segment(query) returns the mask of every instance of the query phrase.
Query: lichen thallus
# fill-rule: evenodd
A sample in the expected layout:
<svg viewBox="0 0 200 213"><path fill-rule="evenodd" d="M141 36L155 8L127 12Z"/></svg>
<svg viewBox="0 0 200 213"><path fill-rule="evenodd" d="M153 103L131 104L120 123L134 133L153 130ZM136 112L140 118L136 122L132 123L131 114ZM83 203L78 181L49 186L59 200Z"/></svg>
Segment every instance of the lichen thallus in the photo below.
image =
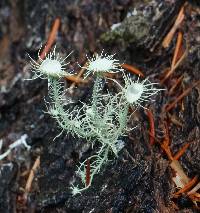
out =
<svg viewBox="0 0 200 213"><path fill-rule="evenodd" d="M65 71L65 67L68 63L65 62L69 55L63 59L56 51L55 47L53 51L46 55L46 59L41 59L38 53L38 61L36 61L31 58L31 67L35 77L43 78L47 78L49 83L49 96L51 101L48 107L48 111L56 120L59 126L65 133L75 135L81 138L84 138L91 143L91 147L98 147L98 151L93 155L79 164L76 173L81 179L81 186L71 184L72 194L75 195L85 190L91 186L95 175L99 173L104 165L108 162L109 154L113 154L117 157L119 152L124 146L124 142L119 138L122 136L128 131L127 124L130 115L129 115L128 110L130 106L141 107L146 108L141 104L143 103L151 98L151 96L162 90L153 87L157 83L152 83L147 79L140 82L138 77L137 81L132 80L130 76L124 73L119 61L114 58L114 55L110 55L103 53L94 55L92 58L88 58L88 61L85 67L86 71L85 78L91 74L95 77L91 100L89 103L81 103L83 107L77 108L66 107L71 104L69 103L65 99L63 95L64 89L60 81L60 78L71 74ZM102 90L103 89L104 73L115 73L118 72L123 72L124 86L115 80L112 80L119 86L120 90L116 95L108 91L105 95ZM89 183L86 179L86 163L90 160L90 178Z"/></svg>

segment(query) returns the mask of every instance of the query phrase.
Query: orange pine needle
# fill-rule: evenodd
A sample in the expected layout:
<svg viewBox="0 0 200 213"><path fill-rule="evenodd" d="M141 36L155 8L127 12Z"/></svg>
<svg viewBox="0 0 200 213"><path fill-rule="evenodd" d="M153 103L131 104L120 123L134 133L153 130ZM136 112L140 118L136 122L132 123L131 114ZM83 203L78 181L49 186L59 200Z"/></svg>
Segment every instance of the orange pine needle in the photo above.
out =
<svg viewBox="0 0 200 213"><path fill-rule="evenodd" d="M83 80L82 78L77 78L77 76L75 75L68 75L70 76L65 76L66 79L73 82L78 83L87 83L87 80Z"/></svg>
<svg viewBox="0 0 200 213"><path fill-rule="evenodd" d="M185 50L183 45L181 45L179 51L178 49L177 59L176 57L176 62L179 60L184 53ZM186 44L187 46L187 43Z"/></svg>
<svg viewBox="0 0 200 213"><path fill-rule="evenodd" d="M170 149L168 145L167 147L165 140L161 145L161 147L165 152L170 160L172 161L175 159L173 157Z"/></svg>
<svg viewBox="0 0 200 213"><path fill-rule="evenodd" d="M155 143L155 139L154 141L155 137L155 130L154 119L153 114L151 110L145 110L147 114L149 120L150 126L150 145L153 145Z"/></svg>
<svg viewBox="0 0 200 213"><path fill-rule="evenodd" d="M27 182L25 188L25 192L26 194L30 192L33 179L34 179L35 172L40 165L40 156L38 156L34 163L33 167L31 169Z"/></svg>
<svg viewBox="0 0 200 213"><path fill-rule="evenodd" d="M86 185L87 187L90 183L90 161L91 160L87 159L86 172Z"/></svg>
<svg viewBox="0 0 200 213"><path fill-rule="evenodd" d="M165 137L164 142L167 147L168 146L170 145L169 132L168 126L166 122L164 122L164 127L163 128L165 136L164 139Z"/></svg>
<svg viewBox="0 0 200 213"><path fill-rule="evenodd" d="M166 74L170 71L170 67L166 67L168 68L165 68L161 75L160 81L163 79Z"/></svg>
<svg viewBox="0 0 200 213"><path fill-rule="evenodd" d="M60 18L56 18L54 22L50 33L47 41L46 45L40 55L41 58L44 59L46 54L48 53L56 39L56 37L58 30L60 26Z"/></svg>
<svg viewBox="0 0 200 213"><path fill-rule="evenodd" d="M169 91L168 95L172 95L177 86L180 84L184 77L183 75L179 77Z"/></svg>
<svg viewBox="0 0 200 213"><path fill-rule="evenodd" d="M154 137L155 142L159 144L161 144L159 140L154 136L152 135L150 131L148 131L148 134L152 137Z"/></svg>
<svg viewBox="0 0 200 213"><path fill-rule="evenodd" d="M193 84L192 86L188 88L180 95L171 103L167 104L165 110L167 112L171 110L173 108L174 108L175 105L186 96L190 93L192 89L200 83L200 80L194 83Z"/></svg>
<svg viewBox="0 0 200 213"><path fill-rule="evenodd" d="M170 145L169 132L168 127L166 122L164 122L163 130L165 135L164 138L163 142L161 143L161 147L165 152L170 160L173 161L174 159L171 152L169 145Z"/></svg>
<svg viewBox="0 0 200 213"><path fill-rule="evenodd" d="M186 56L188 52L187 48L181 57L176 63L173 67L174 68L169 69L165 76L164 77L161 81L160 83L163 84L169 77L169 76L173 74L173 73L176 69L181 63L184 59Z"/></svg>
<svg viewBox="0 0 200 213"><path fill-rule="evenodd" d="M122 64L121 66L123 66L121 67L129 71L134 74L138 75L142 77L144 77L144 74L138 69L130 65L126 64Z"/></svg>
<svg viewBox="0 0 200 213"><path fill-rule="evenodd" d="M176 45L174 52L174 55L172 61L171 68L172 70L175 65L177 61L179 51L180 51L183 39L183 34L180 30L178 33Z"/></svg>
<svg viewBox="0 0 200 213"><path fill-rule="evenodd" d="M178 197L179 195L184 193L194 186L197 182L198 180L198 176L196 176L188 182L185 186L174 194L174 197Z"/></svg>
<svg viewBox="0 0 200 213"><path fill-rule="evenodd" d="M162 46L165 48L169 47L170 44L176 31L179 27L184 19L184 6L182 6L177 17L175 22L171 29L164 39L162 43Z"/></svg>
<svg viewBox="0 0 200 213"><path fill-rule="evenodd" d="M182 129L183 125L175 116L176 115L170 115L170 113L168 113L169 118L171 122L177 126L181 127Z"/></svg>
<svg viewBox="0 0 200 213"><path fill-rule="evenodd" d="M199 193L195 193L190 195L189 194L190 199L194 202L200 202L200 194Z"/></svg>
<svg viewBox="0 0 200 213"><path fill-rule="evenodd" d="M191 195L197 192L200 188L200 181L192 190L187 193L189 195Z"/></svg>
<svg viewBox="0 0 200 213"><path fill-rule="evenodd" d="M77 76L76 74L76 81L81 80L83 79L79 78L82 76L85 70L85 68L81 68L80 72L79 72ZM75 86L77 82L74 81L70 87L69 89L72 90ZM85 66L85 65L84 64L84 66Z"/></svg>
<svg viewBox="0 0 200 213"><path fill-rule="evenodd" d="M174 157L175 160L179 160L181 156L185 153L186 149L189 147L189 143L185 144L181 149L180 151L179 149L179 151Z"/></svg>

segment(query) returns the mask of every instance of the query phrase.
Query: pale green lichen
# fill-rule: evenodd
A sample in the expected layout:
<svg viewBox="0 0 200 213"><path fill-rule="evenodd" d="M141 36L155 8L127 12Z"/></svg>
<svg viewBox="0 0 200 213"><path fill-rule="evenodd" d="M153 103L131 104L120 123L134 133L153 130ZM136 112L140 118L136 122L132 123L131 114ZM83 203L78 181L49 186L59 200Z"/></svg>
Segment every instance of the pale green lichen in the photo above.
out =
<svg viewBox="0 0 200 213"><path fill-rule="evenodd" d="M81 162L77 169L76 174L81 178L81 185L72 185L71 187L73 195L80 193L90 187L93 181L95 175L99 173L104 165L108 162L109 158L112 154L117 157L119 152L124 146L124 142L120 140L121 136L125 135L128 129L127 124L130 115L128 113L129 107L133 105L137 106L150 97L152 92L153 95L159 91L153 88L153 84L145 80L140 83L132 80L127 75L123 75L125 84L123 88L116 80L114 80L122 90L115 94L108 93L103 93L104 81L103 72L117 72L122 70L117 59L116 61L113 55L111 56L106 55L104 59L102 54L100 57L94 57L89 62L87 66L88 72L93 74L95 80L91 100L88 104L81 102L82 106L80 107L75 107L70 103L72 102L65 97L66 90L56 75L47 75L49 86L49 92L50 102L47 102L48 112L54 117L62 131L62 132L83 138L90 142L92 147L98 148L98 150L95 154ZM86 163L89 159L90 163L90 179L89 184L86 178ZM51 66L46 66L47 68Z"/></svg>
<svg viewBox="0 0 200 213"><path fill-rule="evenodd" d="M118 157L118 153L123 147L122 143L119 143L119 137L125 134L127 125L128 116L128 103L122 102L120 96L108 94L104 95L100 93L101 87L100 87L102 78L101 76L97 76L93 90L92 100L90 104L83 103L83 106L79 109L73 109L72 111L64 108L63 91L58 80L56 79L51 79L50 84L50 88L49 93L51 100L51 107L49 108L49 112L57 121L62 130L68 133L75 135L79 137L84 138L91 142L92 148L96 143L100 147L98 152L94 155L89 158L91 162L90 169L90 182L88 186L86 183L86 167L85 163L88 159L81 163L77 170L76 174L81 177L83 187L73 187L73 194L79 193L88 188L91 184L95 175L99 173L102 167L108 160L108 154L111 153Z"/></svg>

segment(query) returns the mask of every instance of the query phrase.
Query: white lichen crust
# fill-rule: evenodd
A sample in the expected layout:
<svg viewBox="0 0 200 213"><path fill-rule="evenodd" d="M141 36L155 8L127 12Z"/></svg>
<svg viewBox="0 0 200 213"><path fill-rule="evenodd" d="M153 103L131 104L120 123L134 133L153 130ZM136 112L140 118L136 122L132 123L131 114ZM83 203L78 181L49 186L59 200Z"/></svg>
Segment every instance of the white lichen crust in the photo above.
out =
<svg viewBox="0 0 200 213"><path fill-rule="evenodd" d="M31 69L34 74L33 79L37 78L41 78L44 79L49 77L47 76L59 78L69 75L71 75L65 71L65 66L69 64L69 62L67 63L65 63L66 59L68 58L71 53L65 57L66 58L61 57L59 53L56 53L56 45L53 50L53 51L46 55L45 54L45 59L42 59L40 56L40 51L38 51L38 60L36 61L29 56L30 59Z"/></svg>

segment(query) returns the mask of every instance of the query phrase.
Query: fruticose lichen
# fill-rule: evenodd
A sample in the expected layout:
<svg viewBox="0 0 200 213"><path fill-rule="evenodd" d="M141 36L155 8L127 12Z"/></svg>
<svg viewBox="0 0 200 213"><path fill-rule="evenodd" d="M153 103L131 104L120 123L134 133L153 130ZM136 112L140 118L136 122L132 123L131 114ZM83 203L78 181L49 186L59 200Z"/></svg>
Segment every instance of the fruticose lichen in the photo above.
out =
<svg viewBox="0 0 200 213"><path fill-rule="evenodd" d="M93 56L88 62L86 67L86 76L93 74L94 79L94 83L91 100L85 104L81 102L82 106L80 107L71 107L71 102L66 100L65 95L66 90L60 80L60 78L68 74L64 69L62 62L66 59L61 59L55 55L55 49L53 53L49 53L45 60L41 61L39 56L40 63L35 62L34 69L39 72L38 78L41 74L48 78L50 103L48 101L48 111L51 116L55 118L62 132L83 138L90 142L92 149L94 146L98 147L98 151L93 155L81 162L77 168L76 175L79 176L82 182L80 186L72 184L71 188L73 196L80 193L90 187L93 181L95 175L99 173L104 165L108 162L110 156L114 155L116 158L119 152L125 146L124 142L120 140L121 136L125 135L128 130L127 123L129 119L129 107L133 106L137 107L142 106L142 102L149 100L151 96L157 93L160 89L153 88L154 84L146 79L141 82L139 80L133 81L129 76L124 74L123 70L120 65L119 61L115 59L113 55L102 54ZM122 86L115 80L114 80L121 90L115 94L109 92L105 93L103 90L105 80L104 73L112 73L115 72L123 72L124 86ZM88 173L86 166L88 161L90 162L89 179L87 179ZM45 71L41 68L43 63L45 63ZM53 62L57 66L51 66Z"/></svg>

